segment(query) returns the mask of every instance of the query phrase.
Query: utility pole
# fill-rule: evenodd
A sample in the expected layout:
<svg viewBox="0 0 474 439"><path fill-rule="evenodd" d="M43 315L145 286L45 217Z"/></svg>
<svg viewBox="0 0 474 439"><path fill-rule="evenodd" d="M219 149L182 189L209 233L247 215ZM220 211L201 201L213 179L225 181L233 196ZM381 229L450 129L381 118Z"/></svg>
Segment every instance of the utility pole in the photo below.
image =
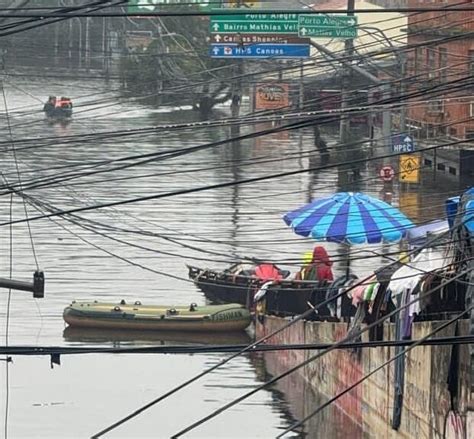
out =
<svg viewBox="0 0 474 439"><path fill-rule="evenodd" d="M89 72L90 68L90 19L88 16L86 19L85 41L85 57L86 71Z"/></svg>
<svg viewBox="0 0 474 439"><path fill-rule="evenodd" d="M343 68L343 74L341 92L341 104L340 127L340 147L343 148L349 142L350 128L350 120L348 116L345 112L349 105L349 93L350 79L352 75L352 71L346 63ZM353 38L345 40L345 56L349 63L352 64L352 58L354 51ZM354 15L355 0L347 0L347 15Z"/></svg>
<svg viewBox="0 0 474 439"><path fill-rule="evenodd" d="M407 58L405 52L399 52L399 59L401 64L400 69L401 82L400 83L400 95L403 100L402 105L400 111L400 132L405 134L406 128L406 114L407 104L405 100L406 90L407 92L405 79Z"/></svg>
<svg viewBox="0 0 474 439"><path fill-rule="evenodd" d="M299 111L303 111L304 101L304 62L302 59L300 62L300 68L299 89L299 103L298 107Z"/></svg>
<svg viewBox="0 0 474 439"><path fill-rule="evenodd" d="M387 100L389 103L390 93L390 84L383 81L365 70L356 64L353 64L345 59L334 54L324 46L311 40L310 44L326 55L344 66L366 78L374 84L380 86L382 93L383 100ZM391 129L391 117L390 108L386 107L382 110L383 116L383 128L382 128L384 140L384 154L389 153Z"/></svg>
<svg viewBox="0 0 474 439"><path fill-rule="evenodd" d="M56 68L58 64L59 46L59 26L60 26L57 22L54 26L54 64Z"/></svg>
<svg viewBox="0 0 474 439"><path fill-rule="evenodd" d="M239 117L242 98L242 78L244 70L243 59L236 59L236 78L232 86L231 103L231 115L234 120ZM231 125L231 136L234 137L240 135L240 126L238 123ZM236 4L236 8L240 9L242 5L242 0L237 0ZM242 41L238 42L238 47L242 47Z"/></svg>

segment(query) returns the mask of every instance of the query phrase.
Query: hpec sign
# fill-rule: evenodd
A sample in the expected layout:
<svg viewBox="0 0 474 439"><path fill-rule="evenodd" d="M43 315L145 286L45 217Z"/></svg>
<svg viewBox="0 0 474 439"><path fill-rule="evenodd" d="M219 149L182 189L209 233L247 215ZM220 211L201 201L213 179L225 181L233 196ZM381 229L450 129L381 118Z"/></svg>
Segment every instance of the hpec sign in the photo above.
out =
<svg viewBox="0 0 474 439"><path fill-rule="evenodd" d="M404 134L398 134L392 136L392 140L391 144L392 148L392 153L410 153L415 151L415 144L414 140L410 135Z"/></svg>

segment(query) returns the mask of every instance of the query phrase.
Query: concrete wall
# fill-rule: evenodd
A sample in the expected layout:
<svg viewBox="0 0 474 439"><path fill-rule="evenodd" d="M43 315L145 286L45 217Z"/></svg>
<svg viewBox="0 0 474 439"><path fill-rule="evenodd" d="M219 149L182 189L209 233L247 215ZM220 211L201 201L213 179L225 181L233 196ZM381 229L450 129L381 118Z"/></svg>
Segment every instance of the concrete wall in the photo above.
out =
<svg viewBox="0 0 474 439"><path fill-rule="evenodd" d="M396 432L390 425L393 407L394 364L392 363L337 400L337 405L333 404L318 415L318 419L307 422L306 431L311 435L316 431L321 434L321 422L345 426L344 431L353 433L349 437L369 436L392 438L442 438L446 423L446 437L465 437L465 418L449 414L450 398L447 386L447 378L451 355L451 348L422 346L411 350L406 357L404 400L400 428ZM327 398L334 396L390 358L394 357L394 348L372 348L355 350L336 350L325 355L289 376L282 391L294 402L300 394L300 400L294 407L294 416L300 419L312 411ZM333 342L345 337L347 325L342 323L298 322L293 326L267 341L275 344L294 343ZM273 354L265 354L268 371L275 376L316 353L316 351L281 351ZM469 356L467 347L462 345L460 359L460 396L459 409L461 414L466 412L469 384ZM288 320L267 315L263 324L257 323L257 338L268 334L283 326ZM419 322L413 326L413 338L420 338L433 330L441 322ZM394 325L386 324L384 339L393 339ZM436 336L454 335L454 328L446 328ZM460 323L461 334L467 334L468 321ZM310 392L317 393L318 397L309 398Z"/></svg>

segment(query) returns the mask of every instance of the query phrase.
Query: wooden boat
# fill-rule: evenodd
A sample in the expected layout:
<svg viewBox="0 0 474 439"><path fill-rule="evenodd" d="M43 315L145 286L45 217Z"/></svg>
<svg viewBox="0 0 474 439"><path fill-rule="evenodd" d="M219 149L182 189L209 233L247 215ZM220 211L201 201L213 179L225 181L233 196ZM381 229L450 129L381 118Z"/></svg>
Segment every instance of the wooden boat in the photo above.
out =
<svg viewBox="0 0 474 439"><path fill-rule="evenodd" d="M238 304L215 305L199 306L193 303L189 306L174 306L144 305L139 302L128 304L123 300L119 303L83 302L74 302L64 309L63 318L70 326L79 327L118 329L130 329L162 331L236 331L243 330L250 324L251 318L249 311Z"/></svg>
<svg viewBox="0 0 474 439"><path fill-rule="evenodd" d="M254 270L250 267L243 270L234 266L222 271L201 268L188 265L188 276L212 303L240 303L250 309L254 306L254 294L269 280L260 278L254 274ZM267 287L266 298L266 312L275 315L288 316L301 314L308 309L308 302L314 305L321 303L326 299L327 284L316 281L304 281L287 279L287 272L281 271L283 277ZM328 307L324 305L314 317L316 319L330 315Z"/></svg>

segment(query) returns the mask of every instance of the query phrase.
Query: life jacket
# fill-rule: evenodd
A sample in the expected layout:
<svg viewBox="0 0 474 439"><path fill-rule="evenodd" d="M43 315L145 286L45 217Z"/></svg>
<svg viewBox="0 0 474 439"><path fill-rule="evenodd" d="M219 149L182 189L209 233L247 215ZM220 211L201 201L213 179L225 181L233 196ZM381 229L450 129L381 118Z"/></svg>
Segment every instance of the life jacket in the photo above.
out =
<svg viewBox="0 0 474 439"><path fill-rule="evenodd" d="M69 99L57 99L56 102L56 108L69 108L71 103L71 100Z"/></svg>
<svg viewBox="0 0 474 439"><path fill-rule="evenodd" d="M274 280L278 280L283 278L282 275L276 266L272 264L259 264L255 269L255 275L259 278L264 281Z"/></svg>

